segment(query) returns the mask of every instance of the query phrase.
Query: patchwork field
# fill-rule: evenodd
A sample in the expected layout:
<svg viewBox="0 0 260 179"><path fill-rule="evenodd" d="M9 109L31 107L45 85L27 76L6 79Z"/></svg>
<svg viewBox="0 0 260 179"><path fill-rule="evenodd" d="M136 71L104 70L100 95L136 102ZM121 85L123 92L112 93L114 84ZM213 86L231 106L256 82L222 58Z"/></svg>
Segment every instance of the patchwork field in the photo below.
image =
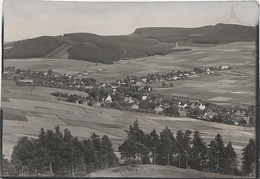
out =
<svg viewBox="0 0 260 179"><path fill-rule="evenodd" d="M125 130L137 119L141 128L146 132L150 132L154 127L159 133L166 125L175 133L179 130L199 130L207 143L214 138L217 133L221 133L226 144L231 141L240 159L242 155L242 148L245 147L249 139L255 136L254 128L228 125L208 122L187 118L178 118L161 116L150 114L137 113L106 108L92 107L85 105L75 104L58 101L56 97L49 94L56 91L66 92L70 94L75 94L85 95L82 93L74 91L51 88L27 86L17 86L12 81L4 80L2 90L2 107L8 109L8 113L18 114L25 117L28 121L19 121L15 119L4 119L4 154L9 158L11 154L12 148L21 136L35 137L39 134L40 128L51 129L58 125L63 129L67 128L80 139L89 138L94 131L99 135L107 135L112 139L116 152L118 144L122 143L126 136ZM15 59L5 60L5 67L15 66L17 68L46 71L51 69L55 72L62 73L76 73L88 71L89 75L85 77L95 78L100 82L106 82L113 81L117 78L122 78L133 75L139 76L158 72L162 73L174 70L191 70L195 67L218 66L224 65L236 67L234 69L220 72L215 75L207 75L203 74L194 76L185 80L173 81L174 84L172 88L159 88L162 82L152 84L154 89L153 93L191 98L202 99L212 101L217 103L238 104L255 104L255 67L254 46L254 42L238 42L212 47L178 47L181 48L192 48L192 50L183 52L177 52L164 56L151 56L151 57L120 61L115 64L107 65L73 60L61 59ZM97 70L100 68L104 69L101 71Z"/></svg>

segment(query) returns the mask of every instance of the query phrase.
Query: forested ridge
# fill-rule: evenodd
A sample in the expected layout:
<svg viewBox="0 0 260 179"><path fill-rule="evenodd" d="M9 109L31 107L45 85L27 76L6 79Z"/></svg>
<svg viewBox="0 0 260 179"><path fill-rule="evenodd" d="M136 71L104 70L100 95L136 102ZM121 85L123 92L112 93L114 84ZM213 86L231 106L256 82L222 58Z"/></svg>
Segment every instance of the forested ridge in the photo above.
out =
<svg viewBox="0 0 260 179"><path fill-rule="evenodd" d="M255 41L256 35L256 29L255 27L230 24L215 24L217 25L194 28L162 27L156 27L138 28L133 33L128 35L108 36L101 36L89 33L70 33L57 36L45 36L13 42L9 44L9 48L4 49L4 59L16 58L20 59L27 58L58 58L60 57L50 55L54 52L61 51L60 58L63 59L64 54L69 54L67 58L72 59L108 64L112 64L117 61L151 56L156 55L166 55L174 52L190 50L191 49L176 49L176 42L182 46L186 46L190 44L212 44L210 45L223 44L241 41ZM69 48L66 50L62 49L65 45Z"/></svg>
<svg viewBox="0 0 260 179"><path fill-rule="evenodd" d="M222 136L218 133L212 141L208 144L205 143L198 130L192 131L176 131L176 136L167 126L159 133L154 129L149 133L145 133L139 126L137 119L133 125L129 125L129 130L126 129L127 137L123 143L117 147L121 156L120 161L115 154L111 141L107 135L102 136L102 137L93 132L90 139L80 141L77 137L72 136L68 129L61 131L59 126L55 127L55 131L41 129L38 138L34 138L22 137L14 147L10 161L3 157L4 176L85 176L90 173L108 168L112 168L121 165L149 164L154 165L172 165L180 168L193 169L206 172L219 173L230 175L248 176L253 174L255 170L255 139L250 139L248 145L243 148L242 169L238 167L239 162L231 141L224 145Z"/></svg>

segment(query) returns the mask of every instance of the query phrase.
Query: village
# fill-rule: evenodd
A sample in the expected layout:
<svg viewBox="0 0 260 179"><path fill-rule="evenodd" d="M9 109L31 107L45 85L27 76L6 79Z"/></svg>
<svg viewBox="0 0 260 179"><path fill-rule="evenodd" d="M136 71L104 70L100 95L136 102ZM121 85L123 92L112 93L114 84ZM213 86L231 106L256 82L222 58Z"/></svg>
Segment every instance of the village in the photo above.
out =
<svg viewBox="0 0 260 179"><path fill-rule="evenodd" d="M99 83L93 78L85 78L88 74L86 71L78 74L57 74L50 70L45 72L26 70L11 68L6 69L3 75L3 79L16 81L16 85L27 86L25 85L36 86L51 87L51 88L75 90L87 93L87 97L79 96L81 95L63 93L58 91L50 94L56 96L58 100L98 107L106 107L115 108L121 110L129 110L137 112L153 113L158 115L162 115L178 117L188 117L207 121L224 123L232 125L254 126L254 122L255 110L254 106L242 106L218 105L211 102L206 102L199 99L188 99L181 97L175 97L156 94L152 94L153 88L148 84L155 82L162 82L162 88L170 86L164 82L171 81L184 80L190 76L197 74L214 75L214 71L219 71L228 70L233 67L223 66L219 67L194 68L192 71L180 71L161 74L160 73L144 75L140 77L135 76L131 76L124 79L117 79L113 82L109 83ZM170 87L173 86L171 82Z"/></svg>

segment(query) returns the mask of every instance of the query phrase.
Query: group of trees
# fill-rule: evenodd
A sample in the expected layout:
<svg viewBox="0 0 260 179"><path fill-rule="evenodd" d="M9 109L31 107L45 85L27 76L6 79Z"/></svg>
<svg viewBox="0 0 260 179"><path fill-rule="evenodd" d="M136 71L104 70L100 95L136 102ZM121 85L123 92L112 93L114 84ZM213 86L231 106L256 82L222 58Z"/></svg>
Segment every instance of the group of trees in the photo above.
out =
<svg viewBox="0 0 260 179"><path fill-rule="evenodd" d="M139 126L137 119L133 125L129 125L129 130L126 130L127 138L122 144L118 146L118 150L125 165L142 164L173 165L180 168L189 168L201 171L214 172L235 175L249 175L253 173L255 169L255 153L256 148L254 139L250 139L248 145L243 148L242 171L238 167L238 163L237 155L230 141L227 145L224 144L222 136L218 133L215 137L208 145L203 141L199 131L195 130L194 132L187 130L185 132L178 130L175 137L172 132L167 126L158 134L154 128L150 133L145 133ZM66 128L62 133L58 125L54 131L41 129L38 138L34 138L22 137L14 147L10 161L2 155L3 167L3 176L84 176L89 173L94 171L112 167L119 165L119 160L114 153L113 147L109 137L105 135L102 138L93 132L89 140L80 141L75 137L71 135L70 131Z"/></svg>
<svg viewBox="0 0 260 179"><path fill-rule="evenodd" d="M50 94L57 97L60 97L65 98L67 102L76 103L83 104L84 101L86 101L86 97L84 97L80 95L75 94L71 94L69 95L66 91L65 93L59 92L54 92Z"/></svg>
<svg viewBox="0 0 260 179"><path fill-rule="evenodd" d="M133 123L135 124L129 126L129 130L126 131L127 135L127 139L118 148L122 158L125 162L125 164L148 164L171 165L181 168L189 168L202 171L216 172L221 173L238 175L243 174L247 175L253 172L255 148L254 140L252 138L247 146L243 150L243 171L241 171L237 168L238 164L237 155L230 141L227 145L224 144L222 136L218 133L208 146L202 139L199 131L195 130L193 134L193 138L191 137L192 131L187 130L183 133L180 129L177 133L175 137L168 127L165 128L158 134L154 128L149 134L145 134L143 130L139 128L138 120Z"/></svg>
<svg viewBox="0 0 260 179"><path fill-rule="evenodd" d="M77 137L73 137L68 129L65 129L63 133L62 133L58 125L54 131L41 129L38 139L32 138L22 137L14 147L10 162L6 159L4 159L4 175L19 176L84 176L88 173L93 171L110 167L115 167L119 161L115 154L109 137L105 135L101 138L93 132L89 140L78 141Z"/></svg>

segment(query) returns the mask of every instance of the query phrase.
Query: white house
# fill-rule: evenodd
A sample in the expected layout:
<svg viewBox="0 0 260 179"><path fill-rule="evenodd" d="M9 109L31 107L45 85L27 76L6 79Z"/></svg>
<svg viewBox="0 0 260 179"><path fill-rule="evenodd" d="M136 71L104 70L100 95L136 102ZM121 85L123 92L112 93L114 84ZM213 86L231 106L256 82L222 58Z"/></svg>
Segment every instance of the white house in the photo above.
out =
<svg viewBox="0 0 260 179"><path fill-rule="evenodd" d="M146 83L147 82L147 78L143 78L142 81Z"/></svg>
<svg viewBox="0 0 260 179"><path fill-rule="evenodd" d="M131 97L130 96L126 96L125 98L124 96L124 101L130 103L134 103L135 100Z"/></svg>
<svg viewBox="0 0 260 179"><path fill-rule="evenodd" d="M92 104L92 106L97 107L98 107L102 104L100 102L96 101Z"/></svg>
<svg viewBox="0 0 260 179"><path fill-rule="evenodd" d="M199 107L199 109L204 110L205 109L205 105L204 105L201 103Z"/></svg>
<svg viewBox="0 0 260 179"><path fill-rule="evenodd" d="M187 105L186 102L183 106L181 101L180 103L179 101L178 108L179 106L179 110L184 110Z"/></svg>
<svg viewBox="0 0 260 179"><path fill-rule="evenodd" d="M143 95L142 98L142 100L146 100L148 96L147 95Z"/></svg>
<svg viewBox="0 0 260 179"><path fill-rule="evenodd" d="M19 80L19 82L28 83L33 83L33 79L23 79Z"/></svg>
<svg viewBox="0 0 260 179"><path fill-rule="evenodd" d="M110 95L109 94L105 100L105 102L110 103L112 102L112 99Z"/></svg>
<svg viewBox="0 0 260 179"><path fill-rule="evenodd" d="M173 76L172 79L176 81L178 78L177 76Z"/></svg>
<svg viewBox="0 0 260 179"><path fill-rule="evenodd" d="M228 70L230 68L227 66L222 66L221 69L224 70Z"/></svg>
<svg viewBox="0 0 260 179"><path fill-rule="evenodd" d="M139 109L139 102L135 103L132 105L132 109Z"/></svg>
<svg viewBox="0 0 260 179"><path fill-rule="evenodd" d="M205 71L206 75L207 73L208 75L213 74L213 70L212 72L209 68L206 68Z"/></svg>
<svg viewBox="0 0 260 179"><path fill-rule="evenodd" d="M156 106L154 109L156 113L157 114L163 111L163 109L162 105L158 105L160 106Z"/></svg>

